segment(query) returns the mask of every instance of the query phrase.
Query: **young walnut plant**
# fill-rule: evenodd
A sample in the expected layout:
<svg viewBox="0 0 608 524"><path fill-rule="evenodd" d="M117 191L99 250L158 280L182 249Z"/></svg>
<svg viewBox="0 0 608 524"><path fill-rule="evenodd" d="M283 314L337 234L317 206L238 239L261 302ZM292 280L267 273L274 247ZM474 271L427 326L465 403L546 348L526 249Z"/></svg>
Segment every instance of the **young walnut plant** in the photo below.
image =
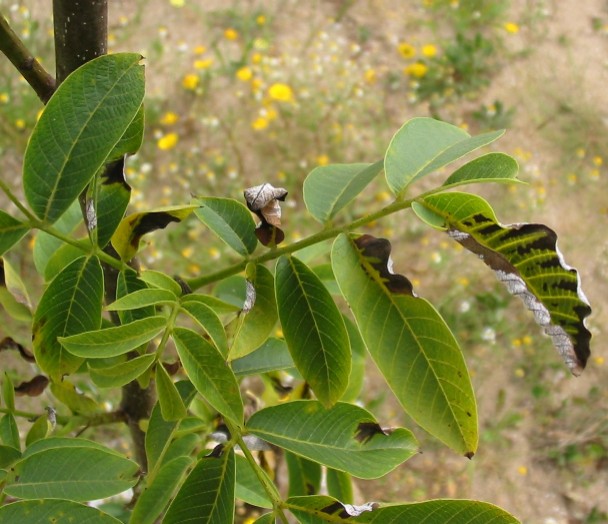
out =
<svg viewBox="0 0 608 524"><path fill-rule="evenodd" d="M517 183L518 164L508 154L488 152L461 166L435 188L416 194L416 181L500 138L502 131L472 137L460 128L429 118L413 118L396 132L381 162L319 166L308 175L303 189L305 208L323 227L298 242L284 244L279 205L288 192L265 183L245 190L246 205L232 198L200 196L185 204L124 216L131 192L122 172L125 155L136 152L143 138L144 77L139 55L124 53L98 57L71 73L51 98L28 142L23 171L24 205L3 182L1 187L21 213L19 218L0 211L0 254L7 253L34 229L38 246L56 246L35 251L36 267L48 284L37 305L32 303L16 269L3 258L0 301L15 321L31 325L34 361L57 404L47 413L42 405L24 440L17 431L14 384L5 374L0 424L0 486L4 503L0 510L0 522L31 522L51 518L116 523L120 520L85 503L136 488L138 496L122 511L121 520L135 523L234 522L236 500L261 508L257 522L367 522L516 523L518 519L492 504L470 500L445 500L380 502L352 500L351 477L370 479L382 477L419 453L419 444L408 428L385 428L383 421L357 404L368 352L403 409L422 428L460 455L472 458L478 449L478 420L474 393L460 345L435 307L416 293L408 277L393 271L390 253L402 247L364 233L366 225L394 213L415 212L411 217L445 233L481 258L514 295L521 297L575 376L581 373L591 352L585 320L591 310L582 292L577 272L565 264L552 230L539 224L500 225L488 203L477 195L452 190L473 183ZM185 281L154 270L137 271L130 265L143 235L185 219L201 221L241 258L239 262ZM136 382L143 388L153 384L158 400L148 420L140 422L145 431L145 465L81 434L86 428L112 421L99 402L74 387L85 381L104 391ZM382 171L395 202L351 222L340 221L340 214ZM284 451L289 472L289 495L285 498L253 453L275 447ZM331 239L331 271L311 265L298 252ZM243 381L257 375L269 389L263 400L244 390ZM105 276L116 272L116 300L103 305ZM78 198L86 194L87 235L83 239L71 233L83 219ZM281 380L290 375L295 385L286 401L273 391L287 391ZM4 340L2 344L28 354L27 343ZM338 308L333 295L344 297L349 310ZM230 282L231 299L225 300L226 282ZM328 482L321 491L322 470Z"/></svg>

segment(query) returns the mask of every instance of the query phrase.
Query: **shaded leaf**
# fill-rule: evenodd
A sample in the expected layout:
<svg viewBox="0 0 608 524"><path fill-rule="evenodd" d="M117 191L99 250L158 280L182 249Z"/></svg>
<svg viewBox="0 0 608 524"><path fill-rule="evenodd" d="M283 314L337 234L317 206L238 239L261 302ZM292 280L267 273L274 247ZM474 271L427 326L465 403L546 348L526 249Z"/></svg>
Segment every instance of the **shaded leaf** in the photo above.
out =
<svg viewBox="0 0 608 524"><path fill-rule="evenodd" d="M162 208L152 211L133 213L122 220L111 238L111 242L113 247L123 260L128 261L132 259L139 250L140 239L146 234L159 229L163 229L169 224L173 222L180 222L186 218L197 206L187 205L189 206L173 206Z"/></svg>
<svg viewBox="0 0 608 524"><path fill-rule="evenodd" d="M352 481L351 476L347 473L329 468L326 470L326 479L328 495L333 497L342 502L348 504L353 504L354 500Z"/></svg>
<svg viewBox="0 0 608 524"><path fill-rule="evenodd" d="M521 298L534 315L536 321L552 339L554 345L573 374L578 375L583 371L590 354L589 346L591 334L585 325L585 319L592 311L581 287L578 272L566 264L557 246L557 234L543 224L516 224L503 226L498 222L490 205L480 197L464 193L448 193L431 196L419 202L433 213L443 219L445 228L450 236L466 248L479 256L495 273L498 279L505 284L510 293Z"/></svg>
<svg viewBox="0 0 608 524"><path fill-rule="evenodd" d="M103 293L103 276L98 257L83 257L76 260L63 269L53 280L45 290L35 314L32 331L34 352L38 366L54 380L59 381L63 375L75 372L84 360L66 351L58 340L58 337L64 337L91 330L98 329L101 323L101 316Z"/></svg>
<svg viewBox="0 0 608 524"><path fill-rule="evenodd" d="M120 159L127 155L135 154L140 148L143 141L145 118L144 104L141 104L135 116L107 159L111 161Z"/></svg>
<svg viewBox="0 0 608 524"><path fill-rule="evenodd" d="M371 355L398 401L419 425L457 451L471 457L477 446L478 436L476 404L467 368L457 343L444 320L429 302L413 295L409 281L403 276L393 274L389 262L390 242L367 235L355 240L341 234L336 240L332 252L332 263L338 284L354 315L361 335Z"/></svg>
<svg viewBox="0 0 608 524"><path fill-rule="evenodd" d="M67 500L53 499L36 499L19 501L0 507L0 521L8 523L37 523L72 524L76 522L90 524L122 524L119 520L107 514L96 508Z"/></svg>
<svg viewBox="0 0 608 524"><path fill-rule="evenodd" d="M90 415L102 411L99 405L91 398L76 390L75 386L65 379L61 382L51 384L51 391L56 398L70 409L74 414Z"/></svg>
<svg viewBox="0 0 608 524"><path fill-rule="evenodd" d="M357 163L353 164L333 164L317 167L310 172L303 183L303 198L309 212L319 222L324 223L332 219L339 211L353 200L383 169L383 160L372 164Z"/></svg>
<svg viewBox="0 0 608 524"><path fill-rule="evenodd" d="M355 324L348 317L343 317L348 334L352 358L352 365L347 389L340 400L344 402L351 402L355 403L359 397L362 388L364 383L366 371L366 361L367 353L365 344Z"/></svg>
<svg viewBox="0 0 608 524"><path fill-rule="evenodd" d="M377 478L384 475L412 456L417 453L417 444L413 434L402 428L395 429L389 434L380 431L366 439L356 438L360 431L361 424L378 424L369 412L355 405L339 403L326 410L319 401L301 400L266 408L255 413L247 422L247 430L262 439L309 459L339 470L347 472L359 478Z"/></svg>
<svg viewBox="0 0 608 524"><path fill-rule="evenodd" d="M182 310L189 314L201 327L205 331L225 359L228 354L228 343L226 333L222 322L212 308L202 302L191 300L182 304Z"/></svg>
<svg viewBox="0 0 608 524"><path fill-rule="evenodd" d="M135 271L125 270L127 271L121 271L118 275L116 287L116 300L142 289L147 289L147 284L140 279ZM147 306L132 310L117 311L121 324L127 324L133 321L152 316L154 316L155 310L153 306Z"/></svg>
<svg viewBox="0 0 608 524"><path fill-rule="evenodd" d="M30 447L16 466L19 472L18 479L6 486L5 492L11 496L28 499L45 498L61 498L77 501L84 501L98 499L118 494L133 486L137 481L136 473L139 468L137 464L110 449L83 439L51 438L38 442Z"/></svg>
<svg viewBox="0 0 608 524"><path fill-rule="evenodd" d="M177 351L185 371L195 387L211 406L232 422L238 425L242 425L243 419L243 406L238 384L233 373L218 350L197 333L185 328L176 327L172 335L174 339Z"/></svg>
<svg viewBox="0 0 608 524"><path fill-rule="evenodd" d="M279 315L284 335L293 359L299 371L312 388L319 399L327 406L333 405L343 394L348 384L348 379L351 367L351 357L348 336L342 317L331 296L318 277L303 263L293 257L281 257L276 265L275 286Z"/></svg>
<svg viewBox="0 0 608 524"><path fill-rule="evenodd" d="M20 450L21 448L19 430L16 421L12 413L5 413L0 419L0 439L4 445Z"/></svg>
<svg viewBox="0 0 608 524"><path fill-rule="evenodd" d="M446 165L477 149L494 141L504 134L504 130L487 133L473 137L461 128L432 118L421 117L412 119L405 123L393 137L386 152L384 164L386 178L390 188L397 195L402 194L408 186L413 181Z"/></svg>
<svg viewBox="0 0 608 524"><path fill-rule="evenodd" d="M71 354L86 358L106 358L121 355L135 349L148 342L161 333L167 327L167 318L160 316L156 316L134 321L129 324L82 333L70 337L60 338L60 342Z"/></svg>
<svg viewBox="0 0 608 524"><path fill-rule="evenodd" d="M55 252L49 257L45 267L44 276L45 281L50 281L68 265L78 258L80 258L83 254L82 250L70 244L63 244L57 248Z"/></svg>
<svg viewBox="0 0 608 524"><path fill-rule="evenodd" d="M492 152L481 156L467 163L458 169L443 183L443 187L454 187L460 185L484 182L502 182L507 183L522 182L516 178L519 170L518 162L512 157L504 153L498 152Z"/></svg>
<svg viewBox="0 0 608 524"><path fill-rule="evenodd" d="M242 256L246 256L253 253L257 246L257 239L254 232L255 224L247 208L233 199L226 198L206 197L197 199L193 202L200 206L195 211L196 216L224 242Z"/></svg>
<svg viewBox="0 0 608 524"><path fill-rule="evenodd" d="M109 366L100 366L99 361L93 360L88 362L90 377L97 386L103 388L116 387L120 387L134 380L148 370L154 362L156 358L155 354L147 354Z"/></svg>
<svg viewBox="0 0 608 524"><path fill-rule="evenodd" d="M255 291L255 301L252 308L248 311L244 311L242 316L237 320L238 326L230 350L229 360L243 357L256 349L266 340L273 330L278 318L277 305L275 297L274 278L271 272L263 266L258 264L252 264L247 267L247 276Z"/></svg>
<svg viewBox="0 0 608 524"><path fill-rule="evenodd" d="M230 450L214 452L208 456L201 459L186 479L166 513L163 524L180 524L187 522L194 524L215 522L229 524L234 521L235 463L234 450Z"/></svg>
<svg viewBox="0 0 608 524"><path fill-rule="evenodd" d="M240 500L257 507L268 508L272 508L273 506L259 480L246 458L241 455L235 454L236 464L236 482L235 497Z"/></svg>
<svg viewBox="0 0 608 524"><path fill-rule="evenodd" d="M229 313L233 313L241 310L242 302L238 305L233 304L231 301L226 301L210 295L206 295L195 293L186 295L181 298L181 303L184 305L190 302L198 302L204 304L212 309L216 314L221 315Z"/></svg>
<svg viewBox="0 0 608 524"><path fill-rule="evenodd" d="M9 467L21 458L21 452L17 449L10 446L0 445L0 469L5 469Z"/></svg>
<svg viewBox="0 0 608 524"><path fill-rule="evenodd" d="M321 486L322 470L321 465L317 462L312 461L289 452L285 450L285 458L287 465L288 471L289 489L288 494L290 497L304 495L313 495L318 493Z"/></svg>
<svg viewBox="0 0 608 524"><path fill-rule="evenodd" d="M179 297L182 293L182 289L179 283L175 279L165 273L158 271L148 270L140 273L140 279L147 283L152 287L169 291L176 297Z"/></svg>
<svg viewBox="0 0 608 524"><path fill-rule="evenodd" d="M280 370L288 369L294 367L294 363L284 340L271 337L266 340L258 349L244 357L232 361L231 365L234 372L237 376L255 375Z"/></svg>
<svg viewBox="0 0 608 524"><path fill-rule="evenodd" d="M176 299L175 295L169 291L162 289L143 288L123 296L105 307L107 311L122 311L138 309L161 304L175 303Z"/></svg>
<svg viewBox="0 0 608 524"><path fill-rule="evenodd" d="M48 434L53 430L52 426L47 416L43 415L38 417L34 422L28 432L25 440L26 448L38 441L45 439ZM30 498L28 497L20 497L23 498Z"/></svg>
<svg viewBox="0 0 608 524"><path fill-rule="evenodd" d="M144 73L140 55L128 52L101 56L82 65L65 80L50 99L31 136L25 153L23 181L26 199L38 217L51 223L58 219L81 193L95 174L101 169L108 156L124 134L140 108L144 94Z"/></svg>
<svg viewBox="0 0 608 524"><path fill-rule="evenodd" d="M162 365L157 364L155 370L156 386L161 413L164 419L168 421L175 421L184 418L187 414L186 408L175 385L165 369Z"/></svg>
<svg viewBox="0 0 608 524"><path fill-rule="evenodd" d="M3 211L0 210L0 255L4 254L7 251L24 237L30 229L29 226L14 218Z"/></svg>
<svg viewBox="0 0 608 524"><path fill-rule="evenodd" d="M151 484L147 485L139 497L131 515L130 520L133 524L154 524L159 516L167 505L176 491L182 479L182 478L194 460L189 457L182 456L170 461L162 466Z"/></svg>
<svg viewBox="0 0 608 524"><path fill-rule="evenodd" d="M10 377L5 370L2 385L2 399L4 403L9 412L13 412L15 409L15 391L14 386Z"/></svg>
<svg viewBox="0 0 608 524"><path fill-rule="evenodd" d="M13 267L9 261L0 257L0 304L9 315L15 319L30 322L32 318L31 304L27 290L17 271Z"/></svg>

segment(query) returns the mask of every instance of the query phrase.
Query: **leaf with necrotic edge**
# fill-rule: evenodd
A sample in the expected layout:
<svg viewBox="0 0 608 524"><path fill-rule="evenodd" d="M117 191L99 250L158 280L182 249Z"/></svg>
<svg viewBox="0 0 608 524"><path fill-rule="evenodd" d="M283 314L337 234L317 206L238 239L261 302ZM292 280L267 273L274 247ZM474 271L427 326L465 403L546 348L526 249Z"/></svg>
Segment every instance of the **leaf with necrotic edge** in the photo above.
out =
<svg viewBox="0 0 608 524"><path fill-rule="evenodd" d="M536 321L552 339L554 345L573 374L578 376L583 371L590 354L589 346L591 335L585 325L585 318L592 312L581 286L577 271L565 264L557 245L557 234L543 224L515 224L503 226L498 222L490 205L481 197L465 193L446 193L429 196L418 202L434 215L441 218L450 237L481 258L495 273L498 279L505 284L510 293L521 298L534 315Z"/></svg>
<svg viewBox="0 0 608 524"><path fill-rule="evenodd" d="M99 57L85 64L72 73L60 86L49 101L30 138L24 159L24 190L28 202L38 217L51 223L58 219L81 193L93 177L102 167L140 109L144 94L144 68L139 63L142 55L129 53L119 53Z"/></svg>
<svg viewBox="0 0 608 524"><path fill-rule="evenodd" d="M335 240L332 252L332 264L337 282L353 313L365 344L389 386L403 407L421 427L457 451L467 456L473 456L478 441L477 408L468 371L458 344L444 320L429 302L413 295L410 283L405 276L393 274L389 256L390 242L365 235L356 240L342 234Z"/></svg>

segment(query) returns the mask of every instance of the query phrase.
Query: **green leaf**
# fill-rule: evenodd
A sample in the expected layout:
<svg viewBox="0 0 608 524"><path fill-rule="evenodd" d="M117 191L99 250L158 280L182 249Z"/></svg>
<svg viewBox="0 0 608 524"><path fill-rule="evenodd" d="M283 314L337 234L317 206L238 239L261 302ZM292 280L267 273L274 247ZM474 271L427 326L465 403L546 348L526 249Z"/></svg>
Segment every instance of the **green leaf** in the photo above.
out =
<svg viewBox="0 0 608 524"><path fill-rule="evenodd" d="M212 308L201 302L195 301L188 301L182 305L182 309L196 321L207 334L225 359L228 354L228 343L226 333L222 322Z"/></svg>
<svg viewBox="0 0 608 524"><path fill-rule="evenodd" d="M489 182L496 182L511 183L515 182L522 183L517 177L519 169L517 161L512 157L506 154L498 152L492 152L481 156L467 163L455 171L443 184L445 188L474 183Z"/></svg>
<svg viewBox="0 0 608 524"><path fill-rule="evenodd" d="M286 344L284 340L271 337L255 351L242 358L231 361L233 372L238 376L256 375L273 371L288 369L293 368L294 364Z"/></svg>
<svg viewBox="0 0 608 524"><path fill-rule="evenodd" d="M161 333L167 327L167 318L160 316L155 316L142 319L120 326L82 333L72 336L59 339L64 348L72 354L84 358L106 358L121 355L135 349L148 342Z"/></svg>
<svg viewBox="0 0 608 524"><path fill-rule="evenodd" d="M0 440L6 445L17 449L21 449L19 430L15 419L12 413L6 413L0 419Z"/></svg>
<svg viewBox="0 0 608 524"><path fill-rule="evenodd" d="M236 200L227 198L206 197L195 199L194 203L200 205L194 214L224 242L242 256L246 257L254 252L257 246L257 238L255 234L256 225L249 210L242 204Z"/></svg>
<svg viewBox="0 0 608 524"><path fill-rule="evenodd" d="M116 296L117 300L125 296L140 290L148 288L147 284L139 278L135 272L130 270L122 271L118 274L116 289ZM146 306L131 310L117 311L121 324L127 324L137 320L155 315L155 308L152 306Z"/></svg>
<svg viewBox="0 0 608 524"><path fill-rule="evenodd" d="M15 408L15 397L14 386L10 377L5 370L2 386L2 395L4 403L9 412L14 412Z"/></svg>
<svg viewBox="0 0 608 524"><path fill-rule="evenodd" d="M353 489L351 476L344 472L328 468L326 474L327 491L329 496L331 496L344 503L351 504L353 503L354 499Z"/></svg>
<svg viewBox="0 0 608 524"><path fill-rule="evenodd" d="M303 193L304 201L308 210L315 219L322 223L328 222L344 207L352 201L378 174L383 168L383 160L372 164L357 163L353 164L334 164L316 167L306 178L303 185Z"/></svg>
<svg viewBox="0 0 608 524"><path fill-rule="evenodd" d="M34 245L33 256L34 263L39 274L45 276L45 271L48 261L51 257L64 243L55 237L42 231L38 231ZM54 229L69 236L75 236L75 231L81 224L83 219L79 201L75 200L64 214L54 223Z"/></svg>
<svg viewBox="0 0 608 524"><path fill-rule="evenodd" d="M477 447L478 436L476 404L468 372L459 346L442 318L430 303L413 295L409 281L401 275L394 275L388 268L388 258L391 250L389 241L365 235L354 241L346 235L341 235L336 239L332 252L332 262L336 279L354 315L362 337L373 359L400 403L418 424L458 452L472 457Z"/></svg>
<svg viewBox="0 0 608 524"><path fill-rule="evenodd" d="M204 304L213 310L217 315L221 315L241 311L242 301L238 306L210 295L205 295L196 293L192 293L181 297L181 302L184 306L189 303L195 302Z"/></svg>
<svg viewBox="0 0 608 524"><path fill-rule="evenodd" d="M48 259L44 273L44 280L48 282L54 278L67 266L75 260L83 255L83 251L75 246L68 244L61 244Z"/></svg>
<svg viewBox="0 0 608 524"><path fill-rule="evenodd" d="M245 304L247 296L247 279L240 275L234 275L218 282L214 289L214 294L222 301L232 304L238 308L238 310L242 310Z"/></svg>
<svg viewBox="0 0 608 524"><path fill-rule="evenodd" d="M219 446L210 455L202 458L195 467L185 481L166 513L163 524L181 524L185 522L194 524L201 523L216 523L229 524L234 521L235 467L234 449L223 451L218 450Z"/></svg>
<svg viewBox="0 0 608 524"><path fill-rule="evenodd" d="M175 421L184 418L187 414L186 408L174 383L162 364L158 362L155 369L156 386L162 417L168 421Z"/></svg>
<svg viewBox="0 0 608 524"><path fill-rule="evenodd" d="M5 469L11 466L15 462L21 458L21 452L17 449L11 446L0 445L0 469Z"/></svg>
<svg viewBox="0 0 608 524"><path fill-rule="evenodd" d="M185 205L181 206L172 206L160 208L152 211L134 213L124 218L121 222L111 238L112 245L123 261L129 261L135 256L139 249L139 244L142 237L146 234L159 229L164 229L169 224L173 222L180 222L189 216L196 207L191 205Z"/></svg>
<svg viewBox="0 0 608 524"><path fill-rule="evenodd" d="M47 416L43 415L37 418L32 425L28 432L26 436L25 442L26 446L30 446L36 442L45 439L46 437L53 429L49 421Z"/></svg>
<svg viewBox="0 0 608 524"><path fill-rule="evenodd" d="M589 346L591 334L585 325L585 319L592 311L582 290L577 271L566 265L557 246L557 234L543 224L517 224L503 226L498 222L490 205L480 197L465 193L452 192L430 196L419 202L431 212L442 219L450 237L480 257L495 273L498 279L505 284L510 293L521 298L534 315L536 321L552 339L554 345L573 374L578 375L583 371L590 354Z"/></svg>
<svg viewBox="0 0 608 524"><path fill-rule="evenodd" d="M19 472L17 480L6 486L5 493L11 496L28 499L47 498L59 498L77 501L85 501L108 497L122 492L135 485L138 480L136 474L139 468L137 464L114 451L83 439L50 438L38 442L26 451L23 459L15 466Z"/></svg>
<svg viewBox="0 0 608 524"><path fill-rule="evenodd" d="M107 164L100 175L96 185L96 189L97 193L95 203L96 221L97 229L96 233L98 246L102 248L106 246L123 218L131 197L131 188L127 182L124 174L125 162L125 157L120 158Z"/></svg>
<svg viewBox="0 0 608 524"><path fill-rule="evenodd" d="M30 299L24 283L17 272L9 261L0 256L0 304L9 315L14 319L26 322L31 322L32 318L31 305Z"/></svg>
<svg viewBox="0 0 608 524"><path fill-rule="evenodd" d="M296 258L282 256L277 263L275 287L280 320L291 355L299 371L325 406L331 406L341 397L347 387L351 364L351 357L348 336L342 317L331 296L318 277L303 263Z"/></svg>
<svg viewBox="0 0 608 524"><path fill-rule="evenodd" d="M11 523L42 523L65 524L83 523L90 524L122 524L119 520L95 508L67 500L51 499L36 499L19 501L0 507L0 522Z"/></svg>
<svg viewBox="0 0 608 524"><path fill-rule="evenodd" d="M88 415L92 415L101 411L100 406L91 398L77 391L74 385L67 380L65 378L62 382L51 383L50 387L53 395L58 400L70 409L74 414Z"/></svg>
<svg viewBox="0 0 608 524"><path fill-rule="evenodd" d="M290 497L286 502L286 507L304 524L317 524L327 522L391 524L414 523L467 524L519 524L518 520L505 511L489 503L467 500L433 500L417 503L390 505L366 503L360 506L354 506L340 502L334 498L326 496L312 496L308 497Z"/></svg>
<svg viewBox="0 0 608 524"><path fill-rule="evenodd" d="M230 351L229 360L243 357L258 348L266 340L273 330L278 318L277 305L275 297L274 278L271 272L263 266L258 264L250 264L247 269L248 279L255 289L255 301L252 309L243 312L238 320L238 329L234 337Z"/></svg>
<svg viewBox="0 0 608 524"><path fill-rule="evenodd" d="M148 270L140 273L140 278L152 287L169 291L174 294L175 297L179 297L182 293L182 289L179 283L172 277L164 273L159 271Z"/></svg>
<svg viewBox="0 0 608 524"><path fill-rule="evenodd" d="M275 524L275 517L273 513L267 513L256 519L253 524Z"/></svg>
<svg viewBox="0 0 608 524"><path fill-rule="evenodd" d="M0 210L0 255L4 254L7 251L24 237L30 229L29 226L14 218L3 211Z"/></svg>
<svg viewBox="0 0 608 524"><path fill-rule="evenodd" d="M45 290L35 314L32 331L34 352L38 366L56 381L60 381L62 376L76 371L84 360L66 351L58 340L58 337L64 337L99 328L101 323L101 316L103 293L103 273L97 257L81 257L64 268L53 280Z"/></svg>
<svg viewBox="0 0 608 524"><path fill-rule="evenodd" d="M352 356L352 366L347 389L340 400L344 402L350 402L355 403L359 397L362 388L364 383L366 372L366 361L367 353L365 344L355 324L348 317L343 317L348 333Z"/></svg>
<svg viewBox="0 0 608 524"><path fill-rule="evenodd" d="M148 467L150 472L157 469L162 463L171 443L178 425L177 421L166 421L162 416L158 402L153 409L150 417L145 439L146 454L148 461ZM176 384L184 405L187 409L196 394L196 390L189 381L181 381Z"/></svg>
<svg viewBox="0 0 608 524"><path fill-rule="evenodd" d="M137 309L155 305L176 303L176 296L169 291L162 289L145 288L133 292L123 296L107 306L105 310L112 311L123 311Z"/></svg>
<svg viewBox="0 0 608 524"><path fill-rule="evenodd" d="M322 469L320 464L289 452L285 450L285 459L287 464L289 485L289 496L309 495L313 495L318 493L321 486Z"/></svg>
<svg viewBox="0 0 608 524"><path fill-rule="evenodd" d="M477 149L494 141L504 134L504 130L483 134L473 138L463 129L444 122L424 117L412 119L405 123L397 133L393 136L386 153L384 164L386 178L390 188L397 195L402 194L408 186L413 181L446 165Z"/></svg>
<svg viewBox="0 0 608 524"><path fill-rule="evenodd" d="M235 455L236 463L236 482L235 497L240 500L257 507L268 508L272 508L273 506L259 480L246 458L241 455Z"/></svg>
<svg viewBox="0 0 608 524"><path fill-rule="evenodd" d="M104 363L96 360L92 360L87 363L88 364L90 377L97 386L102 388L121 387L134 380L148 370L154 362L156 358L156 354L144 354L144 355L109 366L103 365Z"/></svg>
<svg viewBox="0 0 608 524"><path fill-rule="evenodd" d="M144 73L140 54L120 53L101 56L83 65L71 74L59 87L49 101L31 136L25 153L23 181L26 199L39 218L50 223L58 219L81 193L95 174L101 169L109 155L124 134L140 108L144 94Z"/></svg>
<svg viewBox="0 0 608 524"><path fill-rule="evenodd" d="M206 341L201 335L189 329L177 327L173 332L173 336L179 357L188 376L196 388L212 407L235 424L242 425L243 421L243 406L238 384L234 375L217 349Z"/></svg>
<svg viewBox="0 0 608 524"><path fill-rule="evenodd" d="M411 432L402 428L395 429L389 434L384 433L371 413L355 405L339 403L326 410L319 401L301 400L266 408L255 413L247 422L247 430L262 439L309 459L361 478L368 479L381 477L417 453L417 443Z"/></svg>
<svg viewBox="0 0 608 524"><path fill-rule="evenodd" d="M137 500L129 521L134 524L154 524L177 490L182 478L194 460L189 457L182 456L170 461L162 466L151 484L147 485Z"/></svg>
<svg viewBox="0 0 608 524"><path fill-rule="evenodd" d="M123 159L125 155L131 155L136 153L140 148L143 141L145 122L145 116L144 105L141 104L136 114L123 135L110 154L108 158L111 161L121 159Z"/></svg>

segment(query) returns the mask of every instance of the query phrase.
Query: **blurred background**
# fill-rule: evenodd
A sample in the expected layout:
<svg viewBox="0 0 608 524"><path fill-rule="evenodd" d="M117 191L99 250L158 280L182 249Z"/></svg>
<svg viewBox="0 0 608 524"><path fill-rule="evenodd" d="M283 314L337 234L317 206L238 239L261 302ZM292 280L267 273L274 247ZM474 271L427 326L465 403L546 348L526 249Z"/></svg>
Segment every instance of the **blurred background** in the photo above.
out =
<svg viewBox="0 0 608 524"><path fill-rule="evenodd" d="M287 243L319 230L302 203L302 181L314 167L330 163L371 162L381 159L393 134L412 116L433 116L465 128L472 134L505 127L508 133L491 147L515 156L527 185L473 188L490 201L502 223L541 221L556 231L567 263L577 268L594 312L587 322L593 334L591 359L583 376L574 380L523 304L509 296L483 264L444 235L427 230L411 213L388 217L365 231L391 239L396 271L409 276L418 294L432 301L446 318L461 344L472 373L480 410L481 440L478 454L469 462L417 430L423 452L380 481L358 481L359 500L409 501L438 497L474 498L497 503L528 524L608 523L608 366L605 349L608 284L608 8L606 0L309 0L226 1L162 0L111 0L109 52L136 51L145 57L147 85L145 142L139 153L128 161L126 174L133 191L131 212L188 202L192 195L242 198L242 189L267 181L290 192L282 216ZM186 276L209 272L231 262L232 254L194 219L149 236L141 255L144 266ZM21 194L21 159L42 104L3 56L0 60L0 175ZM1 13L48 70L54 70L50 1L0 1ZM416 431L373 370L373 363L361 401L386 425L404 425ZM345 219L361 216L392 201L388 188L380 179L345 213ZM31 264L31 241L8 257L35 289L43 287ZM28 345L27 334L0 310L0 338L10 335ZM440 184L450 170L425 178L418 189ZM10 358L3 355L2 366L11 368ZM2 196L2 209L14 212Z"/></svg>

